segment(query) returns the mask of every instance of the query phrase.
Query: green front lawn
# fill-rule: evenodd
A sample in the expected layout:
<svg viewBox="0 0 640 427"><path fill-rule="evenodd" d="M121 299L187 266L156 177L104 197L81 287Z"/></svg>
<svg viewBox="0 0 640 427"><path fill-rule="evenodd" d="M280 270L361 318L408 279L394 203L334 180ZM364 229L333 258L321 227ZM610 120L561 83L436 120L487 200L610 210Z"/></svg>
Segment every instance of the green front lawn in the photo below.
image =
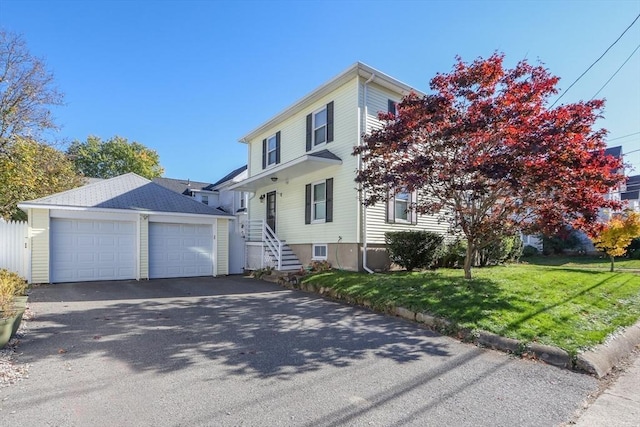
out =
<svg viewBox="0 0 640 427"><path fill-rule="evenodd" d="M634 324L640 317L640 275L627 272L610 272L565 267L528 264L515 264L473 270L474 280L464 281L462 270L443 269L436 272L390 273L370 275L362 273L334 271L312 275L304 280L320 286L329 287L355 298L367 300L380 309L390 305L401 306L417 312L425 312L457 323L464 328L482 330L521 340L558 346L575 355L578 351L601 343L616 329Z"/></svg>
<svg viewBox="0 0 640 427"><path fill-rule="evenodd" d="M539 265L552 266L571 267L593 269L599 269L609 271L610 263L609 257L604 256L538 256L521 259L525 263ZM615 258L615 269L620 271L635 270L640 271L640 259Z"/></svg>

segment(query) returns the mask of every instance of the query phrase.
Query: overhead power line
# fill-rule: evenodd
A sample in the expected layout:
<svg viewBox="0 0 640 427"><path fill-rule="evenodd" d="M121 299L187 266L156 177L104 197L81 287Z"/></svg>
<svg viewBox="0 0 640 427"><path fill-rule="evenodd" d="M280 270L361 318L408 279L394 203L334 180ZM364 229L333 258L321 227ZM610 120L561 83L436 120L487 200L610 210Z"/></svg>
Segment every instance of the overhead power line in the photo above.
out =
<svg viewBox="0 0 640 427"><path fill-rule="evenodd" d="M640 134L640 131L638 132L633 133L618 137L606 140L609 142L621 139Z"/></svg>
<svg viewBox="0 0 640 427"><path fill-rule="evenodd" d="M603 53L600 57L587 68L568 88L554 101L550 108L551 108L571 89L590 69L603 58L606 54L623 36L638 20L640 17L640 13L633 21L622 33Z"/></svg>
<svg viewBox="0 0 640 427"><path fill-rule="evenodd" d="M608 84L624 66L631 58L640 48L640 43L623 63L613 74L605 83L594 95L591 99L593 100Z"/></svg>

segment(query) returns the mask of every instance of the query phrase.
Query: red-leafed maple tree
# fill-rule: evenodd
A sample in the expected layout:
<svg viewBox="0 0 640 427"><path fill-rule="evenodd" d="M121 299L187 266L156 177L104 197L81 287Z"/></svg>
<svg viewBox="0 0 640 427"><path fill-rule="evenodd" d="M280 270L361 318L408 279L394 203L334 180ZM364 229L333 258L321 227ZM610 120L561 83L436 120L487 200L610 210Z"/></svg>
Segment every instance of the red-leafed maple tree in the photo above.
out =
<svg viewBox="0 0 640 427"><path fill-rule="evenodd" d="M356 181L362 184L363 203L368 206L385 201L396 192L418 191L418 200L411 208L422 214L438 214L449 221L452 231L463 233L468 243L464 269L466 278L471 278L472 257L476 251L515 231L554 233L568 224L592 234L598 226L598 211L604 207L616 209L620 206L607 198L608 192L624 180L620 159L604 155L606 130L593 130L594 123L600 117L604 101L594 100L549 108L549 97L557 93L557 78L540 65L534 66L522 60L512 70L503 67L504 54L496 53L486 59L480 58L471 63L464 63L459 57L450 74L437 74L429 83L433 93L428 95L409 94L397 105L397 114L379 113L384 127L365 136L362 145L354 148L354 155L361 155L364 166L357 174Z"/></svg>

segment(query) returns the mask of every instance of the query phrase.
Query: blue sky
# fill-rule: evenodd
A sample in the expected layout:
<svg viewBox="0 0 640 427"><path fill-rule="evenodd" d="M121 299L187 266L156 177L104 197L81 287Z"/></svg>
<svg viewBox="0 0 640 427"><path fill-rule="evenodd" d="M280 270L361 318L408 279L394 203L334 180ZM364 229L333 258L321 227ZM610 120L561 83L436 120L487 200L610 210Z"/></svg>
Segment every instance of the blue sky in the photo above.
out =
<svg viewBox="0 0 640 427"><path fill-rule="evenodd" d="M418 89L428 91L429 80L438 72L450 72L456 54L468 61L502 50L510 67L520 59L539 60L562 79L559 86L563 91L591 65L640 13L640 1L248 1L0 0L0 27L23 35L32 53L45 59L67 104L54 111L62 130L49 137L68 143L94 134L105 139L117 134L157 150L167 177L213 182L231 170L246 163L246 146L237 140L355 62L363 62ZM622 145L625 152L640 149L640 49L598 96L607 98L605 117L598 125L609 130L609 146ZM591 71L564 96L561 103L592 98L640 43L640 19ZM640 151L625 157L640 174Z"/></svg>

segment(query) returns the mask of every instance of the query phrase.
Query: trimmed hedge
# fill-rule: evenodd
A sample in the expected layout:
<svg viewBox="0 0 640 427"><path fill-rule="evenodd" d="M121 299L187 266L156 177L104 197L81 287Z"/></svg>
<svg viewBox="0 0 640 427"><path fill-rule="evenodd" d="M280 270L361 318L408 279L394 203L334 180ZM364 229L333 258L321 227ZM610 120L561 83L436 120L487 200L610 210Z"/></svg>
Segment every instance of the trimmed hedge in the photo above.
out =
<svg viewBox="0 0 640 427"><path fill-rule="evenodd" d="M419 268L429 267L433 262L440 247L441 247L444 237L437 233L426 231L399 231L385 233L385 240L390 258L393 262L409 271Z"/></svg>

